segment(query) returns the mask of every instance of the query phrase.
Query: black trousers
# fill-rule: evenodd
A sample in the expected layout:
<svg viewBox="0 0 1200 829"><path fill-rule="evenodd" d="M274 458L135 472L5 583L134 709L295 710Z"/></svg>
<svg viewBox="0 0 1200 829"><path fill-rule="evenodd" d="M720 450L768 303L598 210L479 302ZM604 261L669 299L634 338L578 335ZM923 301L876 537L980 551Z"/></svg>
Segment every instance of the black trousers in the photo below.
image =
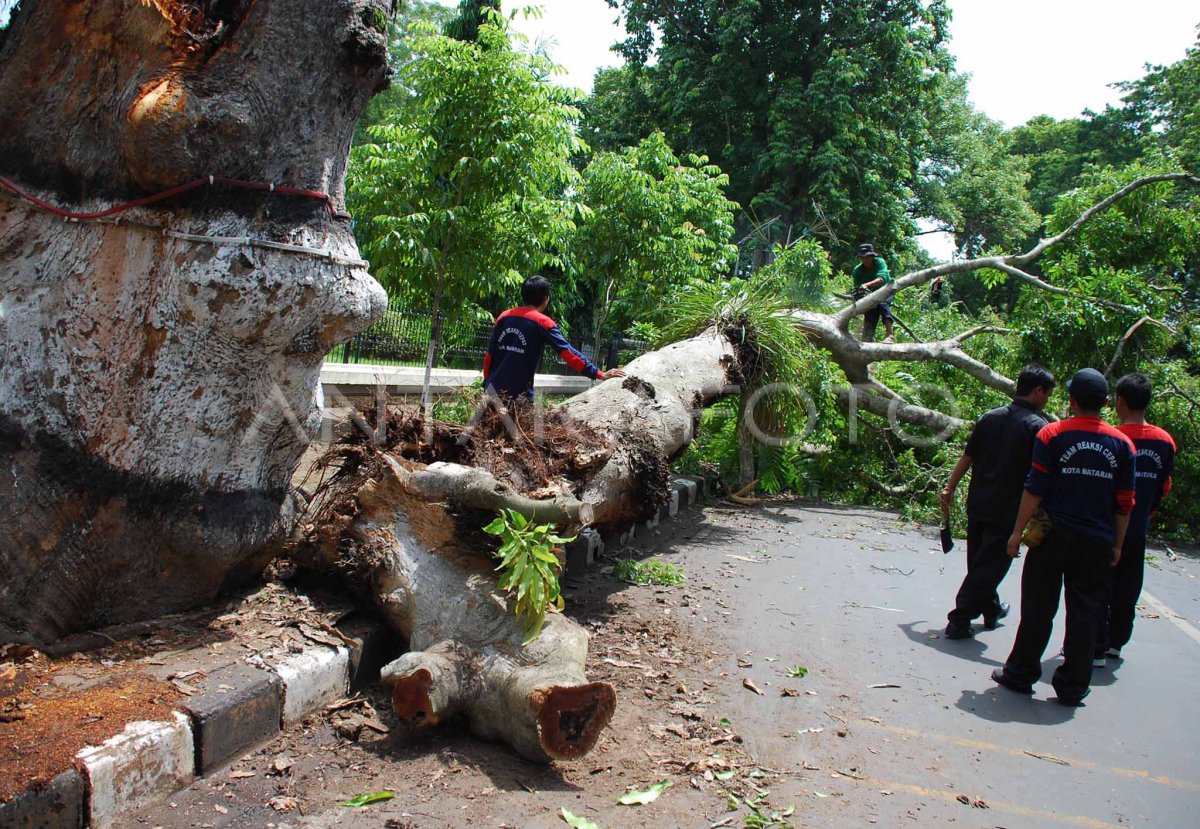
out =
<svg viewBox="0 0 1200 829"><path fill-rule="evenodd" d="M885 320L889 321L893 320L890 308L891 306L891 299L878 305L864 312L864 331L863 338L867 341L873 341L878 324L881 317Z"/></svg>
<svg viewBox="0 0 1200 829"><path fill-rule="evenodd" d="M968 517L967 548L967 571L956 598L956 606L948 615L948 622L954 626L969 626L972 620L982 615L985 619L997 617L1001 608L997 589L1009 570L1012 560L1007 554L1007 540L1011 534L1011 525L1007 528Z"/></svg>
<svg viewBox="0 0 1200 829"><path fill-rule="evenodd" d="M1107 601L1101 610L1098 622L1095 654L1100 657L1110 647L1120 649L1130 641L1136 616L1136 606L1144 583L1145 550L1146 538L1128 538L1124 541L1121 558L1116 567L1111 568L1105 596Z"/></svg>
<svg viewBox="0 0 1200 829"><path fill-rule="evenodd" d="M1062 702L1077 702L1089 689L1097 622L1104 600L1111 559L1111 543L1056 524L1050 531L1042 544L1028 552L1022 574L1021 617L1013 648L1004 667L1005 676L1020 685L1031 685L1041 678L1041 661L1052 632L1053 622L1065 585L1066 609L1065 661L1055 671L1051 682Z"/></svg>

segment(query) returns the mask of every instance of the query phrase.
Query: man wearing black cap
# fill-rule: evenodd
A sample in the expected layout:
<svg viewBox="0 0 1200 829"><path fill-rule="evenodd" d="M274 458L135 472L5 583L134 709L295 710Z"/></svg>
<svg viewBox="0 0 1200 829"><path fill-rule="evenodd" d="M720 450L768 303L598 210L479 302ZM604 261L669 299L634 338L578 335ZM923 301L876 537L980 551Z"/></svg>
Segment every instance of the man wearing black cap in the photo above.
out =
<svg viewBox="0 0 1200 829"><path fill-rule="evenodd" d="M1078 706L1089 692L1096 625L1104 597L1110 567L1118 563L1135 498L1135 446L1127 436L1102 421L1099 414L1109 395L1105 377L1093 368L1077 371L1068 386L1073 417L1043 427L1034 441L1032 461L1014 528L1007 545L1009 557L1018 558L1022 535L1040 506L1051 524L1043 539L1031 544L1022 575L1021 618L1014 645L1004 667L994 671L991 678L1008 689L1030 695L1041 674L1041 659L1051 634L1061 592L1066 592L1066 631L1063 662L1051 678L1060 704Z"/></svg>
<svg viewBox="0 0 1200 829"><path fill-rule="evenodd" d="M997 589L1009 570L1012 560L1007 553L1006 543L1017 515L1036 435L1048 422L1042 412L1055 386L1054 377L1046 368L1031 364L1023 369L1017 378L1015 399L1011 404L991 410L979 419L946 486L939 494L940 505L948 512L959 482L969 468L972 473L966 504L968 521L967 538L967 573L957 594L955 608L948 614L947 639L964 639L974 636L971 621L982 615L985 628L991 630L1008 614L1009 606L1000 602Z"/></svg>
<svg viewBox="0 0 1200 829"><path fill-rule="evenodd" d="M870 292L893 280L885 260L877 255L872 243L865 243L858 246L860 263L854 267L852 274L854 285L854 299L858 300ZM884 320L886 337L882 342L889 343L893 342L893 318L890 310L891 298L866 311L864 317L863 341L873 342L880 317Z"/></svg>

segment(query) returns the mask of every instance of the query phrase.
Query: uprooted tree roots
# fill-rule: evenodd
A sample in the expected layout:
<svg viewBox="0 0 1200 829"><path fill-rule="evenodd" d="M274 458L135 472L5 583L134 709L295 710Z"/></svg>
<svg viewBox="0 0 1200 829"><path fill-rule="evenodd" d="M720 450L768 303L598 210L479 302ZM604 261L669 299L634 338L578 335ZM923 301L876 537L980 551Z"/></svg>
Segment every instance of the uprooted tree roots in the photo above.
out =
<svg viewBox="0 0 1200 829"><path fill-rule="evenodd" d="M424 421L409 410L387 409L382 418L356 413L354 430L317 464L326 477L314 494L304 537L297 545L296 556L307 563L341 568L368 591L391 624L408 639L410 652L383 669L397 715L413 731L427 730L455 716L465 716L475 734L509 743L525 758L541 761L581 757L591 749L613 714L617 696L608 683L586 681L587 633L568 617L551 612L538 638L524 645L524 628L497 590L490 553L479 530L500 509L513 509L539 522L553 521L566 533L587 525L622 526L646 516L666 500L668 461L693 440L701 409L727 392L738 371L734 347L724 336L708 333L643 356L628 366L629 378L607 381L553 409L542 412L530 407L488 412L469 433L463 427Z"/></svg>

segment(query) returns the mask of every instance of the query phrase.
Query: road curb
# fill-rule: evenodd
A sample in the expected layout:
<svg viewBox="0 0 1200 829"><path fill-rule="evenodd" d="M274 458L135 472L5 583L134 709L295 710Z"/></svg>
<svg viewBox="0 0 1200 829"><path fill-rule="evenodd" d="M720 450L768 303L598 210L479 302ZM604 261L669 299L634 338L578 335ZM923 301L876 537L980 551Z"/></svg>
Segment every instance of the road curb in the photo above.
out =
<svg viewBox="0 0 1200 829"><path fill-rule="evenodd" d="M627 545L636 537L658 532L661 523L678 517L701 503L706 493L713 490L712 482L702 476L674 475L669 481L669 496L667 502L652 516L622 531L610 531L603 535L592 529L584 529L575 540L566 546L566 558L565 575L571 577L581 576L586 569L595 564L606 550L615 551Z"/></svg>
<svg viewBox="0 0 1200 829"><path fill-rule="evenodd" d="M124 731L101 744L85 748L76 755L74 766L45 785L25 791L0 806L0 829L106 829L127 812L163 802L198 778L210 773L349 692L355 669L362 675L362 651L370 649L369 637L351 640L356 646L307 645L297 652L268 653L254 657L251 664L240 662L218 668L200 679L188 679L197 691L180 705L170 721L129 722ZM188 651L176 656L187 663ZM207 652L198 648L196 662Z"/></svg>
<svg viewBox="0 0 1200 829"><path fill-rule="evenodd" d="M141 721L128 723L123 732L98 745L86 748L75 756L86 780L86 824L94 829L109 829L120 815L133 808L162 802L175 792L191 784L195 776L195 754L191 717L176 711L172 721Z"/></svg>

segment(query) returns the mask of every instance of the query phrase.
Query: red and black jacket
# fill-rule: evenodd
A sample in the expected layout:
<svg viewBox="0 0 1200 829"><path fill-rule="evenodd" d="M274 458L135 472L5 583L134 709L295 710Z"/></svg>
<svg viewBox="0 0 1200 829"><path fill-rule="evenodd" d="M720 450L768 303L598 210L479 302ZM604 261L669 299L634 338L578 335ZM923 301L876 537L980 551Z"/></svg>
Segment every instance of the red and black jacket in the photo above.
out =
<svg viewBox="0 0 1200 829"><path fill-rule="evenodd" d="M1025 490L1042 497L1041 505L1053 521L1085 535L1111 543L1115 539L1114 518L1116 514L1129 514L1135 505L1135 446L1127 436L1097 417L1074 417L1044 426L1035 437L1031 466L1025 485Z"/></svg>
<svg viewBox="0 0 1200 829"><path fill-rule="evenodd" d="M504 312L497 318L483 363L483 373L485 388L498 395L516 398L522 396L532 397L534 377L540 366L544 346L549 344L557 351L571 369L594 379L605 380L604 373L568 343L553 319L530 307L518 307Z"/></svg>
<svg viewBox="0 0 1200 829"><path fill-rule="evenodd" d="M1127 533L1128 538L1143 538L1147 535L1150 519L1158 509L1162 500L1171 490L1174 461L1177 448L1173 437L1162 428L1149 424L1128 424L1118 427L1119 431L1131 439L1136 448L1136 501Z"/></svg>

